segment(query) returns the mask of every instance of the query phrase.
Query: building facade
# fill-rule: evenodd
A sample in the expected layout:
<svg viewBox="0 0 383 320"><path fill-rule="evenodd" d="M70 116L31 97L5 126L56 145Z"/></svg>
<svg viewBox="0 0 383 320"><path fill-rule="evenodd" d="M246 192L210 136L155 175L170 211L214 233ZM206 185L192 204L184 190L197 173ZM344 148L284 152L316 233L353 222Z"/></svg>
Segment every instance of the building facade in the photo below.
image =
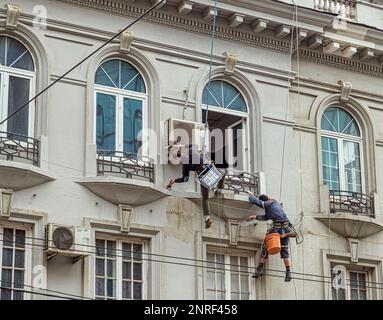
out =
<svg viewBox="0 0 383 320"><path fill-rule="evenodd" d="M293 1L221 0L216 3L212 0L166 0L120 36L104 46L0 127L0 263L1 299L46 299L55 298L126 299L383 299L383 169L383 1L297 0ZM140 0L47 0L31 1L19 0L15 6L12 1L2 1L0 8L0 119L4 119L102 45L158 1ZM169 180L181 175L180 166L168 162L169 151L181 132L193 133L191 141L201 147L206 141L203 129L207 121L210 129L227 130L224 149L210 154L216 159L221 151L228 156L226 182L221 198L211 194L212 227L205 230L202 218L200 188L194 177L170 190L165 189ZM241 222L248 216L261 211L249 204L247 192L266 193L281 201L291 221L303 235L304 242L290 241L293 281L285 284L283 263L279 256L270 256L265 276L255 281L251 276L258 262L267 223L245 224ZM211 36L215 20L217 32ZM207 145L212 148L214 138Z"/></svg>

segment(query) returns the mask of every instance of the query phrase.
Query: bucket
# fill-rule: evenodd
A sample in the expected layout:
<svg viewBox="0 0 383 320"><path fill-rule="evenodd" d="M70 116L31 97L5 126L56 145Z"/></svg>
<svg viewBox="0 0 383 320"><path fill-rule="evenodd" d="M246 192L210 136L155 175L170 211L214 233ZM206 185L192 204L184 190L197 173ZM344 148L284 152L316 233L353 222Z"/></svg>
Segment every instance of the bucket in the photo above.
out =
<svg viewBox="0 0 383 320"><path fill-rule="evenodd" d="M270 255L274 255L279 253L281 251L280 236L278 233L272 233L268 235L267 235L265 239L265 243L267 248L267 250Z"/></svg>

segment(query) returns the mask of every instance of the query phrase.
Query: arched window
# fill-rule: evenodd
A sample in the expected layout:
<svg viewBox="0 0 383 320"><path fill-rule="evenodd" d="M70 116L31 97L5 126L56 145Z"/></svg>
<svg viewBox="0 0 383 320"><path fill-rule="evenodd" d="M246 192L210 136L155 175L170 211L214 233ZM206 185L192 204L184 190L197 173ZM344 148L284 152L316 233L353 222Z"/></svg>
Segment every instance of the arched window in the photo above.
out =
<svg viewBox="0 0 383 320"><path fill-rule="evenodd" d="M331 190L341 190L353 192L362 192L363 187L362 185L361 144L362 140L360 130L356 121L348 112L341 108L333 106L326 109L321 120L321 136L322 158L323 180L324 184L328 185Z"/></svg>
<svg viewBox="0 0 383 320"><path fill-rule="evenodd" d="M112 59L101 64L96 73L95 78L96 124L96 142L98 151L118 151L136 154L141 146L139 139L139 134L146 122L146 112L147 96L145 83L141 75L136 68L127 62L119 59Z"/></svg>
<svg viewBox="0 0 383 320"><path fill-rule="evenodd" d="M26 47L18 41L10 37L0 36L0 119L3 119L24 105L32 96L35 84L35 69L33 59L30 53ZM25 108L2 125L0 131L28 136L34 136L34 114L33 105L28 108Z"/></svg>
<svg viewBox="0 0 383 320"><path fill-rule="evenodd" d="M203 104L220 108L237 111L243 112L247 112L247 108L246 103L241 93L232 85L224 81L211 81L210 88L208 84L205 88L203 94Z"/></svg>
<svg viewBox="0 0 383 320"><path fill-rule="evenodd" d="M215 80L205 86L202 97L203 121L206 121L206 110L208 107L208 122L211 135L215 137L210 139L210 149L211 157L214 161L217 167L231 168L243 171L248 170L248 139L247 135L248 117L248 110L246 102L241 92L231 84L222 80Z"/></svg>

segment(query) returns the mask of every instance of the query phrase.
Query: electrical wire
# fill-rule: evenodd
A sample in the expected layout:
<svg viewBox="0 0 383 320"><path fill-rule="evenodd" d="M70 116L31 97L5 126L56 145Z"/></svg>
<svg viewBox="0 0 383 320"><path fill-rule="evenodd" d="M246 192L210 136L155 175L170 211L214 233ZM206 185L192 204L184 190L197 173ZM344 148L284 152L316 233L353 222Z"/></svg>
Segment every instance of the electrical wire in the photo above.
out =
<svg viewBox="0 0 383 320"><path fill-rule="evenodd" d="M88 55L75 65L62 75L49 85L42 90L23 105L17 109L0 122L0 126L14 116L19 112L44 93L64 78L83 63L118 37L124 32L132 26L143 18L157 7L166 0L161 0L151 7L127 26L95 50Z"/></svg>
<svg viewBox="0 0 383 320"><path fill-rule="evenodd" d="M112 252L133 253L133 263L134 261L134 254L139 254L143 256L145 255L178 260L183 260L196 263L201 262L207 264L207 265L212 263L212 261L204 260L200 259L188 258L177 256L172 256L152 253L138 252L130 250L118 249L108 249L104 246L103 249L106 249L108 253L104 255L97 256L97 246L92 245L74 244L75 245L96 249L96 251L84 250L76 250L76 252L85 254L94 255L101 258L105 256L114 257L126 258L125 255L109 253ZM142 257L136 260L164 263L174 265L189 266L199 268L197 267L202 267L197 264L187 264L189 263L152 259L154 258L148 258ZM233 264L227 263L216 262L214 263L223 266L222 268L217 268L220 270L233 271L231 267L240 267L240 265ZM332 280L331 276L320 275L296 272L291 273L302 276L307 276L320 278ZM383 290L383 286L383 282L366 281L366 284L374 284L378 286L370 286L367 288L372 288L376 289ZM46 244L26 243L25 242L25 246L28 246L40 248L44 250ZM264 270L276 273L284 273L285 271L267 268ZM0 242L15 243L21 243L14 240L8 240L0 239ZM333 283L330 281L318 280L314 279L310 279L310 281L326 283ZM26 237L24 238L39 240L43 241L44 239L40 238L30 237ZM206 269L218 269L203 265L202 268ZM251 270L256 270L256 267L248 268ZM246 274L252 274L252 272L243 272ZM1 232L0 235L4 235ZM283 275L279 276L283 278ZM302 278L297 280L303 280ZM376 287L381 285L382 287ZM224 267L229 267L228 269Z"/></svg>
<svg viewBox="0 0 383 320"><path fill-rule="evenodd" d="M82 299L75 299L52 294L42 293L26 290L25 289L11 288L0 286L1 291L2 290L5 290L21 292L30 294L34 295L38 295L48 297L64 299L69 300L84 300Z"/></svg>
<svg viewBox="0 0 383 320"><path fill-rule="evenodd" d="M86 297L73 294L60 291L43 288L40 288L24 284L8 281L2 279L0 282L2 284L8 284L20 286L21 284L24 288L25 287L32 289L39 290L47 292L50 292L54 294L59 294L67 296L67 297L64 298L78 298L78 300L93 300L92 298L88 298ZM17 290L20 288L14 287L4 287L8 289L13 289Z"/></svg>

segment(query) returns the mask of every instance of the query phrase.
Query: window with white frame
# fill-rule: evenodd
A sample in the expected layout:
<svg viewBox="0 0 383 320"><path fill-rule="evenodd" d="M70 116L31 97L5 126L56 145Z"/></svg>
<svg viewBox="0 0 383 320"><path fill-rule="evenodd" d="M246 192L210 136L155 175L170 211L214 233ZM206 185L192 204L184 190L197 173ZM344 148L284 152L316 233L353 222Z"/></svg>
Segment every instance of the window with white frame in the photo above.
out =
<svg viewBox="0 0 383 320"><path fill-rule="evenodd" d="M116 240L105 239L97 238L96 243L95 272L95 295L96 299L141 300L146 298L146 265L143 258L146 248L145 242L138 241Z"/></svg>
<svg viewBox="0 0 383 320"><path fill-rule="evenodd" d="M229 168L245 172L248 168L248 108L244 97L238 89L228 82L221 80L214 80L205 86L202 98L202 113L203 121L206 122L206 113L208 108L208 114L207 121L211 133L218 131L222 133L221 139L217 139L217 135L212 134L211 141L209 142L210 156L218 168L219 167Z"/></svg>
<svg viewBox="0 0 383 320"><path fill-rule="evenodd" d="M24 286L26 279L26 234L26 230L9 227L0 226L0 264L1 268L0 279L1 286L0 295L0 300L24 300Z"/></svg>
<svg viewBox="0 0 383 320"><path fill-rule="evenodd" d="M4 36L0 36L0 120L5 118L20 108L29 101L34 91L35 81L35 72L33 59L27 48L20 42L10 37ZM31 105L23 109L0 127L0 131L33 137L34 133L34 111L33 102Z"/></svg>
<svg viewBox="0 0 383 320"><path fill-rule="evenodd" d="M321 137L322 159L323 183L329 186L330 190L340 190L354 192L363 192L362 153L362 139L359 127L355 119L346 111L339 107L330 107L325 110L321 120Z"/></svg>
<svg viewBox="0 0 383 320"><path fill-rule="evenodd" d="M95 89L96 133L95 133L97 148L99 151L124 152L135 154L139 153L142 142L141 132L147 125L147 96L145 83L143 78L139 72L134 66L123 60L117 59L112 59L101 64L96 73L95 78Z"/></svg>
<svg viewBox="0 0 383 320"><path fill-rule="evenodd" d="M241 254L233 252L227 252L221 253L213 251L207 253L206 288L208 300L248 300L254 296L254 289L250 280L250 269L252 260L250 255Z"/></svg>
<svg viewBox="0 0 383 320"><path fill-rule="evenodd" d="M331 268L332 286L332 300L366 300L370 299L371 291L374 287L372 282L369 280L371 276L370 272L368 271L354 269L348 268L344 268L345 272L335 268ZM340 277L345 277L344 282ZM344 276L340 274L344 272Z"/></svg>

